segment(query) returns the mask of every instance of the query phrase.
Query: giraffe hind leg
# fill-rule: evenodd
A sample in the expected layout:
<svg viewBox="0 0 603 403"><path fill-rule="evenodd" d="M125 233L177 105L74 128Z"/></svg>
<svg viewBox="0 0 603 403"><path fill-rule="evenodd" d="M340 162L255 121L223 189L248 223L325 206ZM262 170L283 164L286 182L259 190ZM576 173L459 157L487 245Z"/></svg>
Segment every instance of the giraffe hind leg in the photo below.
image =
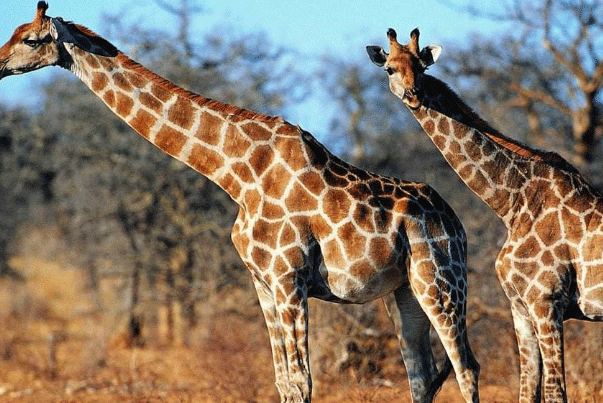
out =
<svg viewBox="0 0 603 403"><path fill-rule="evenodd" d="M567 402L564 367L563 324L563 307L555 301L547 301L545 297L535 302L534 307L531 311L532 315L537 314L541 315L534 320L534 327L542 359L543 381L543 397L546 402L562 403Z"/></svg>
<svg viewBox="0 0 603 403"><path fill-rule="evenodd" d="M417 300L429 318L442 343L455 371L460 390L466 402L479 402L478 381L480 369L479 364L475 358L468 342L465 316L466 308L466 282L458 282L439 277L425 287L425 295L417 295ZM458 287L462 288L453 292ZM438 269L432 272L437 273ZM443 271L440 275L447 272Z"/></svg>
<svg viewBox="0 0 603 403"><path fill-rule="evenodd" d="M408 286L404 286L383 298L388 313L394 325L399 342L402 355L408 375L413 403L428 403L432 402L441 385L450 371L450 365L438 374L435 360L433 356L429 335L431 323L419 304Z"/></svg>

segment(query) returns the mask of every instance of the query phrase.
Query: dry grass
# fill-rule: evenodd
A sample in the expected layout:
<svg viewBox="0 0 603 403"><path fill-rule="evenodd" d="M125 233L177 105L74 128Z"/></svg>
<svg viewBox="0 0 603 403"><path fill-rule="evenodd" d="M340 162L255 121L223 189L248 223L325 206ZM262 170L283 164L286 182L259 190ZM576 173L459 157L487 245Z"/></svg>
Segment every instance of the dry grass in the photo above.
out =
<svg viewBox="0 0 603 403"><path fill-rule="evenodd" d="M179 335L174 343L167 345L161 323L156 328L156 337L148 338L144 348L128 349L123 340L125 321L119 296L120 284L108 281L103 284L104 311L95 311L96 302L87 291L79 270L67 269L41 259L20 257L12 263L27 279L21 283L5 280L0 283L0 317L4 324L0 332L0 402L278 402L274 379L269 342L259 307L247 294L208 299L200 311L200 325L185 337ZM381 305L377 303L362 307L341 307L319 302L311 302L311 340L312 366L315 380L314 401L324 403L349 402L353 403L410 402L408 385L397 348L397 342ZM482 366L480 394L484 402L511 403L517 399L517 360L512 327L505 317L487 312L473 320L470 332L473 347ZM567 325L568 388L571 401L602 402L601 325L577 323ZM450 377L435 401L444 402L461 401L455 379Z"/></svg>

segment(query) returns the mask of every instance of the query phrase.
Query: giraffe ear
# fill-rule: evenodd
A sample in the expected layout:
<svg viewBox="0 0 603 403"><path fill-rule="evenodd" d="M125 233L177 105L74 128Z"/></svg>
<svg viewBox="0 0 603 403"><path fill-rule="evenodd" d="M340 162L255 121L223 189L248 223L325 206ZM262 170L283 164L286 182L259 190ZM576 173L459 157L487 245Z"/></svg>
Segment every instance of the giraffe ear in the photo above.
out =
<svg viewBox="0 0 603 403"><path fill-rule="evenodd" d="M387 59L388 55L380 46L367 46L366 49L369 57L372 62L376 65L380 67L382 67L385 63Z"/></svg>
<svg viewBox="0 0 603 403"><path fill-rule="evenodd" d="M61 17L51 18L52 27L51 34L56 41L62 43L67 43L72 44L85 51L102 56L113 57L117 55L118 51L114 46L104 39L88 30L73 23L64 21Z"/></svg>
<svg viewBox="0 0 603 403"><path fill-rule="evenodd" d="M75 44L76 40L73 34L69 23L65 22L61 17L57 17L55 18L51 18L51 22L52 26L51 33L52 37L58 42Z"/></svg>
<svg viewBox="0 0 603 403"><path fill-rule="evenodd" d="M438 59L442 51L442 47L437 45L430 45L423 48L419 54L419 58L424 68L425 68L435 63Z"/></svg>

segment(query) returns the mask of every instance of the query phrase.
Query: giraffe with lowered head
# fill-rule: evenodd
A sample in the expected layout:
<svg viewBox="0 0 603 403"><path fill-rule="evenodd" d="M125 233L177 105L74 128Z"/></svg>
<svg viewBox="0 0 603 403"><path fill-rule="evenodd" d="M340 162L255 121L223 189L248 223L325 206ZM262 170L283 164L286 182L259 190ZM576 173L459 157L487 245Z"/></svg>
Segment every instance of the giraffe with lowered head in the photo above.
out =
<svg viewBox="0 0 603 403"><path fill-rule="evenodd" d="M232 231L233 243L252 275L269 333L273 355L276 383L282 402L311 402L311 380L308 355L308 297L341 303L362 303L382 297L395 326L408 374L413 402L430 402L453 366L466 402L478 402L477 384L479 368L468 344L465 320L467 291L466 270L466 236L461 223L447 203L430 186L379 176L353 167L334 156L310 134L278 117L261 115L191 93L161 78L127 57L108 42L84 27L46 15L47 3L41 1L34 21L18 27L9 42L0 49L0 78L54 65L70 70L140 135L168 154L185 163L219 185L240 207ZM443 368L438 371L431 349L429 333L432 324L448 354Z"/></svg>
<svg viewBox="0 0 603 403"><path fill-rule="evenodd" d="M451 166L471 190L475 193L502 219L508 230L507 239L496 260L496 273L510 302L520 355L520 402L540 402L542 396L546 402L566 402L563 344L563 320L570 318L598 321L603 320L603 197L590 186L576 169L556 153L534 150L501 134L478 116L443 82L425 73L426 69L438 59L441 49L438 45L419 49L419 29L412 30L409 45L399 45L394 29L387 31L389 42L389 55L379 46L367 46L370 60L387 71L391 91L403 101Z"/></svg>

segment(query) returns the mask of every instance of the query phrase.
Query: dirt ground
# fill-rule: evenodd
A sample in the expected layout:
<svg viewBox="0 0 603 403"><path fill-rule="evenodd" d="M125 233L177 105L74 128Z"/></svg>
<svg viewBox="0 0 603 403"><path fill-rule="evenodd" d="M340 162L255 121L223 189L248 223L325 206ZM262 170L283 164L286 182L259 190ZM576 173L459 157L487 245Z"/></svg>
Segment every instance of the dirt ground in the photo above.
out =
<svg viewBox="0 0 603 403"><path fill-rule="evenodd" d="M106 308L102 311L93 309L98 303L87 293L79 270L67 269L56 264L38 260L19 258L12 263L27 277L24 282L0 280L0 317L4 324L0 332L0 402L213 402L240 402L259 403L280 401L276 390L268 336L259 310L247 317L233 310L202 318L197 330L187 339L177 336L169 343L165 343L165 330L158 328L156 339L147 339L142 347L129 347L123 336L123 308L115 294L124 290L117 284L107 285L101 303ZM313 401L321 403L350 402L354 403L411 402L403 365L397 357L374 377L361 377L353 370L335 370L315 371ZM483 357L478 357L482 365L481 402L500 403L517 401L517 381L515 373L499 370L502 376L496 377L497 368L485 366ZM603 401L601 392L582 394L580 382L572 382L568 388L570 401L597 403ZM450 376L435 402L462 402L456 381Z"/></svg>
<svg viewBox="0 0 603 403"><path fill-rule="evenodd" d="M88 339L70 340L59 343L56 358L58 366L54 374L49 367L46 342L30 343L15 341L11 358L0 361L0 372L4 381L0 385L0 402L195 402L247 402L263 403L279 401L276 389L273 385L274 380L270 350L266 335L262 331L250 335L247 341L242 342L238 337L226 336L222 342L216 341L212 349L178 347L128 348L117 345L108 348L102 362L97 362ZM326 403L353 402L364 403L393 402L410 402L407 380L401 375L395 385L391 380L381 385L365 385L340 376L336 378L318 375L312 401ZM498 386L482 385L480 391L482 402L516 402L515 390ZM451 376L437 397L436 402L458 402L462 400L455 380ZM226 317L221 324L233 331L240 329L240 319ZM251 329L254 333L262 327Z"/></svg>

